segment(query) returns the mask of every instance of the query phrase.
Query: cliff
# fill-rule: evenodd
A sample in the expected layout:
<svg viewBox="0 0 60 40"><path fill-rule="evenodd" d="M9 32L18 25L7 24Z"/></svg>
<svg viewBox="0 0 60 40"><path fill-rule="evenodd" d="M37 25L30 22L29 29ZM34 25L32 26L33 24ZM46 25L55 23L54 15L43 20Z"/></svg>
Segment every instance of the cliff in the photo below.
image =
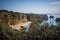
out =
<svg viewBox="0 0 60 40"><path fill-rule="evenodd" d="M56 22L60 22L60 18L56 18Z"/></svg>
<svg viewBox="0 0 60 40"><path fill-rule="evenodd" d="M34 24L42 20L47 20L49 18L47 17L49 16L45 15L40 14L42 15L38 14L27 14L21 13L10 11L4 10L0 10L0 22L3 21L1 22L5 23L5 25L10 27L12 25L14 27L16 25L23 23L23 24L30 21L31 23L32 21L32 24L36 25ZM22 25L21 24L21 26L22 26Z"/></svg>

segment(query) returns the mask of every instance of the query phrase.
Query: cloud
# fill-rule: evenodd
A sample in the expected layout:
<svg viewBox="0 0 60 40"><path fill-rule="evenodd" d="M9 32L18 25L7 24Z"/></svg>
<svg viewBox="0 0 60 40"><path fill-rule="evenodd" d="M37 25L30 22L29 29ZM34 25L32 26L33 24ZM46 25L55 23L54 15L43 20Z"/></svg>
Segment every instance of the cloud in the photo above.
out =
<svg viewBox="0 0 60 40"><path fill-rule="evenodd" d="M60 1L56 1L58 2L53 2L50 4L55 5L60 5Z"/></svg>
<svg viewBox="0 0 60 40"><path fill-rule="evenodd" d="M50 10L51 10L51 13L60 14L60 1L54 1L56 2L52 2L51 5L52 6Z"/></svg>

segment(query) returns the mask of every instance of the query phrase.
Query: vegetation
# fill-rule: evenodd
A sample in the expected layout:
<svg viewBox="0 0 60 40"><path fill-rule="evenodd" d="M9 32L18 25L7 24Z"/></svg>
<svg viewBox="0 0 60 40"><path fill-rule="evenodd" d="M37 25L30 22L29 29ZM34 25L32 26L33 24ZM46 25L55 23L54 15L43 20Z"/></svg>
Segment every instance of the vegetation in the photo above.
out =
<svg viewBox="0 0 60 40"><path fill-rule="evenodd" d="M24 30L19 31L13 30L12 29L7 27L1 22L0 23L0 40L60 40L60 27L52 26L53 27L48 27L48 25L44 27L40 27L36 29L36 27L34 32L33 30L28 32L27 32ZM31 29L32 29L32 28L31 27Z"/></svg>
<svg viewBox="0 0 60 40"><path fill-rule="evenodd" d="M32 15L33 16L32 19L33 21L32 21L32 24L29 31L27 32L25 31L25 29L22 29L23 30L17 31L17 30L14 30L9 27L5 25L5 22L3 22L3 19L2 20L0 20L0 40L60 40L60 26L58 25L58 26L50 26L48 24L46 24L42 26L39 26L37 22L43 22L38 20L38 21L36 21L36 16L34 14L31 14L31 15L30 14L26 14L26 15L29 15L28 18L29 18L29 16L31 16ZM0 10L0 12L7 12L9 14L9 16L14 18L16 16L16 14L19 15L19 14L17 14L18 12L13 12L13 11L11 11L10 12L6 10ZM37 17L38 19L40 18L39 16ZM18 16L19 19L19 16ZM45 18L42 18L45 19ZM33 18L35 18L33 19ZM29 20L29 21L31 21ZM6 15L5 15L6 16ZM34 15L34 16L33 15ZM1 16L0 16L1 17ZM34 16L35 16L35 17ZM38 17L39 17L39 18ZM35 20L34 19L35 19ZM13 21L12 22L13 22Z"/></svg>

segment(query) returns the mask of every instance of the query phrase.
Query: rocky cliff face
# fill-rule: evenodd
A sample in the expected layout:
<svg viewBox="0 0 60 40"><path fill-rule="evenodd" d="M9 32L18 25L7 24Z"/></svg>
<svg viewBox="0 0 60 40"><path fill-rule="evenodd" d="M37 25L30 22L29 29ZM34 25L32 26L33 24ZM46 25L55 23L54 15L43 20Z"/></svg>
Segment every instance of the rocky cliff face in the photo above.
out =
<svg viewBox="0 0 60 40"><path fill-rule="evenodd" d="M38 25L36 23L42 20L47 20L48 18L48 16L46 15L34 14L25 14L16 12L3 10L0 10L0 21L4 22L6 24L4 25L10 26L11 25L15 25L20 24L26 22L31 21L33 26L34 26Z"/></svg>
<svg viewBox="0 0 60 40"><path fill-rule="evenodd" d="M0 21L2 21L7 25L15 25L20 23L21 22L26 22L27 21L26 16L22 14L14 13L4 12L0 12Z"/></svg>
<svg viewBox="0 0 60 40"><path fill-rule="evenodd" d="M56 18L56 22L60 22L60 18Z"/></svg>
<svg viewBox="0 0 60 40"><path fill-rule="evenodd" d="M48 16L46 15L40 14L42 15L38 14L31 14L27 16L27 19L30 21L38 21L36 22L43 20L48 20Z"/></svg>

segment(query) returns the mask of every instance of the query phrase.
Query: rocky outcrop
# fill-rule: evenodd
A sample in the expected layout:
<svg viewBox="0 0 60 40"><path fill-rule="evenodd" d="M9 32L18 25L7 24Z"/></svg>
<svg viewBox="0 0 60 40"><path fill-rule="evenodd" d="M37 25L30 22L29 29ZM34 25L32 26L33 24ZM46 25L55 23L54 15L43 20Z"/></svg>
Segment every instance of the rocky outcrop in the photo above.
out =
<svg viewBox="0 0 60 40"><path fill-rule="evenodd" d="M60 18L56 18L56 22L60 22Z"/></svg>
<svg viewBox="0 0 60 40"><path fill-rule="evenodd" d="M6 26L11 28L14 29L19 30L21 27L22 25L24 29L25 25L24 27L25 23L26 21L27 23L27 20L26 15L17 13L11 12L0 12L0 23L2 21ZM21 24L21 25L20 26L20 24ZM24 24L24 25L23 26L23 24Z"/></svg>
<svg viewBox="0 0 60 40"><path fill-rule="evenodd" d="M34 15L31 14L27 16L27 19L30 21L38 21L36 22L43 20L48 20L48 16L47 15L39 14L32 14Z"/></svg>
<svg viewBox="0 0 60 40"><path fill-rule="evenodd" d="M48 16L47 15L40 15L40 14L24 14L24 13L18 13L19 12L7 11L7 10L6 11L5 10L0 10L0 21L3 21L5 23L5 25L10 26L13 25L14 26L14 25L17 25L22 23L24 23L29 21L32 22L32 24L33 26L36 26L37 24L34 23L36 23L42 20L47 20L48 19ZM34 24L34 25L33 25Z"/></svg>

